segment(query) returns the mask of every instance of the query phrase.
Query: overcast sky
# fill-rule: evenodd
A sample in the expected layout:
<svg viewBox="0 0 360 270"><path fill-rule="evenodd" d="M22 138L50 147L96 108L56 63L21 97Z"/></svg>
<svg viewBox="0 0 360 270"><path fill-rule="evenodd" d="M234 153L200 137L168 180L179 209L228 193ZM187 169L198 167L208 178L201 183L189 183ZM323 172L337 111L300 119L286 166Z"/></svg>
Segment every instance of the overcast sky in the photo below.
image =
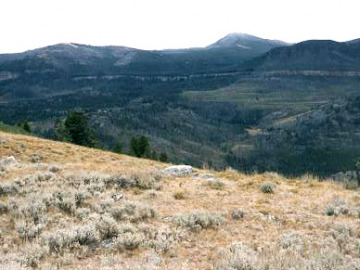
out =
<svg viewBox="0 0 360 270"><path fill-rule="evenodd" d="M144 49L153 49L199 47L212 43L229 33L236 32L246 33L269 39L277 39L289 42L297 42L310 39L332 39L338 41L343 41L360 38L360 0L222 0L84 0L0 0L0 53L20 52L26 50L58 43L71 42L98 45L121 45Z"/></svg>

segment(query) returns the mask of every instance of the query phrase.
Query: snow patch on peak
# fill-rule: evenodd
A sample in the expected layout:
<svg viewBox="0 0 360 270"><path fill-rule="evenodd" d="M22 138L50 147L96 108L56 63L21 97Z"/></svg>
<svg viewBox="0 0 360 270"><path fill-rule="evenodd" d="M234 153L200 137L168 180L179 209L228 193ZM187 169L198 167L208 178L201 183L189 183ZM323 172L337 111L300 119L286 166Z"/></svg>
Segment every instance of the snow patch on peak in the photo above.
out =
<svg viewBox="0 0 360 270"><path fill-rule="evenodd" d="M231 33L229 34L222 39L226 39L231 40L237 39L248 40L258 39L262 39L260 38L249 34L243 33Z"/></svg>
<svg viewBox="0 0 360 270"><path fill-rule="evenodd" d="M251 49L250 47L239 44L236 44L237 47L248 50L252 50Z"/></svg>
<svg viewBox="0 0 360 270"><path fill-rule="evenodd" d="M73 43L65 43L63 44L74 48L78 48L79 46Z"/></svg>

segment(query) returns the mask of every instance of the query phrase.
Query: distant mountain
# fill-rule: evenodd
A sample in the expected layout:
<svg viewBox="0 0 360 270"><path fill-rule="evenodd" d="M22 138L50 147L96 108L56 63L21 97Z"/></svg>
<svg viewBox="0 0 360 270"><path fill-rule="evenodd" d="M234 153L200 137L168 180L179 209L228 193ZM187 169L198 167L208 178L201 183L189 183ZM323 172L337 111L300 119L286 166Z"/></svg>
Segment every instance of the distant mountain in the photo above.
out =
<svg viewBox="0 0 360 270"><path fill-rule="evenodd" d="M233 71L239 68L243 62L259 56L273 48L286 45L286 43L278 41L271 41L244 34L232 34L205 48L153 51L149 51L123 47L109 46L101 47L70 43L68 44L59 44L25 52L16 54L6 54L0 55L0 72L25 70L32 73L37 71L58 72L67 73L73 75L92 75L105 74L109 75L120 74L145 75L184 75Z"/></svg>
<svg viewBox="0 0 360 270"><path fill-rule="evenodd" d="M80 44L70 43L63 43L28 51L22 53L10 54L0 54L0 63L18 60L31 59L42 59L46 62L55 66L62 66L63 63L67 62L67 66L68 64L77 62L81 64L89 64L93 60L97 59L116 58L116 57L120 58L125 56L129 52L138 51L132 48L111 46L103 47L92 46Z"/></svg>
<svg viewBox="0 0 360 270"><path fill-rule="evenodd" d="M35 73L39 71L55 72L58 71L69 73L77 72L78 73L96 73L102 70L106 72L113 64L114 67L130 63L129 58L141 50L124 47L108 46L104 47L92 46L80 44L69 43L67 44L58 44L16 54L10 54L0 55L0 69L5 70L21 71L25 70L28 72Z"/></svg>
<svg viewBox="0 0 360 270"><path fill-rule="evenodd" d="M253 53L262 54L274 48L285 46L289 46L290 44L282 41L274 40L263 39L252 35L241 33L231 33L218 41L212 44L207 47L208 49L223 48L236 48L239 50L244 50Z"/></svg>
<svg viewBox="0 0 360 270"><path fill-rule="evenodd" d="M249 66L253 67L257 70L308 70L331 71L360 71L360 44L359 40L341 43L328 40L311 40L296 44L291 46L275 48L250 63Z"/></svg>

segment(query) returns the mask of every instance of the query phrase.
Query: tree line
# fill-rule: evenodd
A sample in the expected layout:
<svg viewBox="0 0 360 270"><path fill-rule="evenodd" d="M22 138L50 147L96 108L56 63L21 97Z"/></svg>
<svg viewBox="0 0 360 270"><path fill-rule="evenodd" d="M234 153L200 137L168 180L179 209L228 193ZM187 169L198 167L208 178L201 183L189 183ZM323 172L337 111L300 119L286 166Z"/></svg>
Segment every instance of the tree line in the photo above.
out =
<svg viewBox="0 0 360 270"><path fill-rule="evenodd" d="M74 111L68 113L65 119L56 119L54 127L56 140L70 142L79 145L90 147L98 148L99 143L96 139L95 135L93 131L90 127L86 116L83 112L79 111ZM163 152L158 153L152 148L149 140L145 135L141 135L139 136L133 136L129 143L129 152L125 154L129 154L136 157L142 158L146 158L156 160L163 162L167 162L168 158L167 153ZM120 137L115 145L111 150L117 153L123 153L124 145Z"/></svg>

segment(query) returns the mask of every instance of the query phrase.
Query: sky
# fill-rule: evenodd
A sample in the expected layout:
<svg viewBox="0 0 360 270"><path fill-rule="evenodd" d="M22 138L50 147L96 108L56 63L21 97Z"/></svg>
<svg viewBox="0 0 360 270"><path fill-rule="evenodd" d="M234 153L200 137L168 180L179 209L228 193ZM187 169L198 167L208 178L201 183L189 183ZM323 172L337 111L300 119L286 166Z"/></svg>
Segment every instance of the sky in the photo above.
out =
<svg viewBox="0 0 360 270"><path fill-rule="evenodd" d="M79 0L0 0L0 53L13 53L59 43L80 43L94 45L119 45L143 49L159 49L201 47L209 45L226 35L235 32L246 33L269 39L276 39L293 43L311 39L331 39L337 41L345 41L360 38L360 0L219 0Z"/></svg>

